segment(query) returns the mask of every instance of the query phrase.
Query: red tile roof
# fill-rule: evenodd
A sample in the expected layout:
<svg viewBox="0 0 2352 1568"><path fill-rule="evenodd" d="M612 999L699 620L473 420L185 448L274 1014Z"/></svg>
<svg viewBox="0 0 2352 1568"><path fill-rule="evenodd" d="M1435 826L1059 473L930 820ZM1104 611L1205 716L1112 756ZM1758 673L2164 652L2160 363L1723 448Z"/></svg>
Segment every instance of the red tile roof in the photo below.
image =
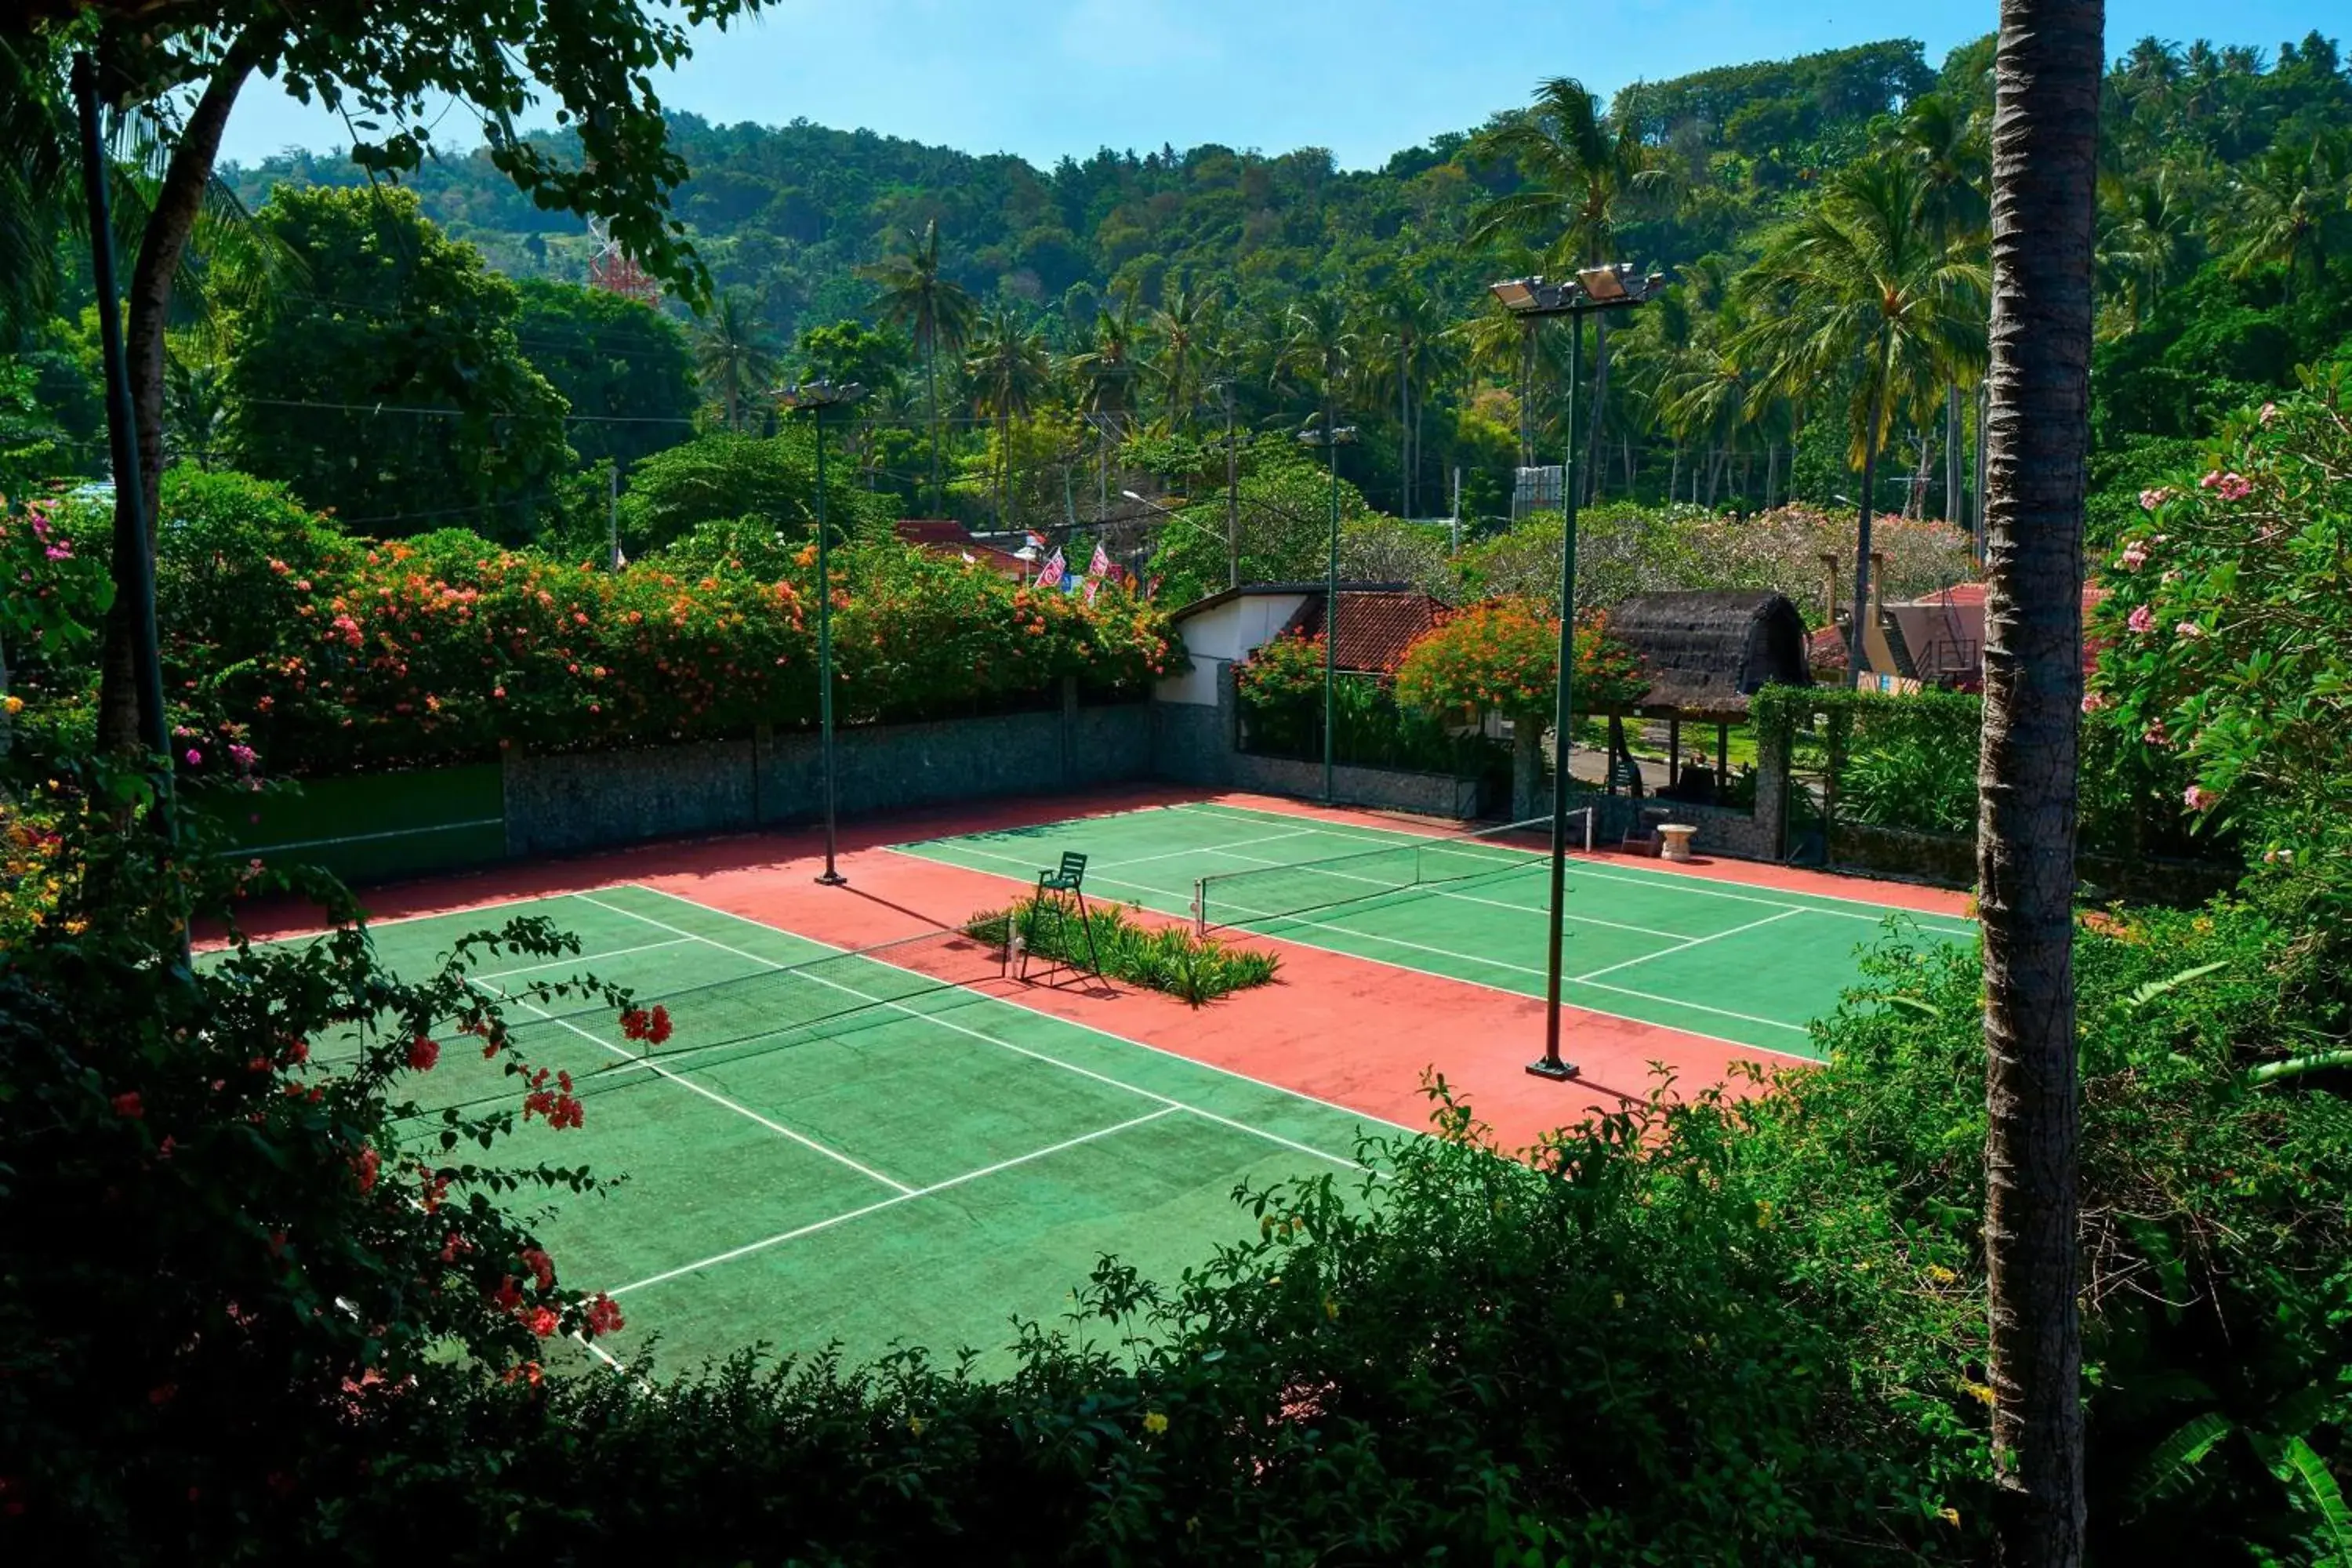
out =
<svg viewBox="0 0 2352 1568"><path fill-rule="evenodd" d="M1026 579L1027 564L1012 554L975 540L962 523L952 520L899 520L894 527L898 539L932 552L957 559L965 559L1017 580Z"/></svg>
<svg viewBox="0 0 2352 1568"><path fill-rule="evenodd" d="M1338 668L1360 672L1393 673L1412 643L1436 623L1446 607L1433 596L1414 591L1358 591L1340 588L1340 608L1335 661ZM1301 605L1283 630L1310 637L1320 635L1324 626L1324 595L1318 592Z"/></svg>

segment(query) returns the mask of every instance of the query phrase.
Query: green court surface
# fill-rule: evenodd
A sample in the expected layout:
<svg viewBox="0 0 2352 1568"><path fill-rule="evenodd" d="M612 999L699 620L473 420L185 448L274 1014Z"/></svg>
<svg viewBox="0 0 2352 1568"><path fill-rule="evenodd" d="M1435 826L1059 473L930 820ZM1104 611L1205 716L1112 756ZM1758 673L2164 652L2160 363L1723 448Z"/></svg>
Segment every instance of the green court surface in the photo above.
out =
<svg viewBox="0 0 2352 1568"><path fill-rule="evenodd" d="M905 844L899 852L1023 879L1068 849L1088 854L1087 889L1160 912L1190 916L1205 878L1210 922L1505 990L1541 995L1546 988L1548 876L1540 838L1523 835L1506 844L1454 840L1207 802ZM1830 1012L1859 976L1856 949L1878 938L1890 916L1910 923L1923 942L1966 942L1976 934L1970 922L1836 897L1728 883L1622 863L1570 862L1566 921L1565 996L1582 1008L1781 1054L1814 1056L1808 1023Z"/></svg>
<svg viewBox="0 0 2352 1568"><path fill-rule="evenodd" d="M608 1013L509 1003L521 1055L572 1076L585 1111L578 1130L529 1121L495 1155L510 1165L585 1166L621 1184L601 1194L556 1195L537 1227L567 1289L611 1291L629 1326L601 1344L625 1362L657 1332L661 1364L674 1368L754 1342L805 1352L836 1342L860 1359L903 1342L950 1354L969 1345L1001 1367L1014 1316L1054 1321L1106 1252L1163 1281L1250 1231L1234 1187L1336 1171L1351 1177L1360 1133L1388 1130L1356 1114L935 979L953 969L952 938L929 939L922 972L837 950L648 888L626 887L373 927L380 952L396 972L422 973L461 935L524 913L544 915L582 940L583 957L522 968L486 963L474 981L501 994L586 972L668 1003L677 1031L648 1060ZM435 1109L455 1104L519 1106L523 1088L457 1037L430 1073L413 1079ZM995 968L976 955L964 964L974 978Z"/></svg>

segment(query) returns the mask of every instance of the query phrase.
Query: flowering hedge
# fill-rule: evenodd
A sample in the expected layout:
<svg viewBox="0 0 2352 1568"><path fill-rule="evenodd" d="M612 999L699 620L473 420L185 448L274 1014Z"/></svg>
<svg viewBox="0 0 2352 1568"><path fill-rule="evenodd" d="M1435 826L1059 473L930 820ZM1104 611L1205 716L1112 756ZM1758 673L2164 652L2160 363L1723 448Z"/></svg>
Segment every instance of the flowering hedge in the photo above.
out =
<svg viewBox="0 0 2352 1568"><path fill-rule="evenodd" d="M413 763L488 754L505 745L548 749L631 745L742 732L754 723L812 723L817 711L814 550L803 546L777 577L774 560L714 552L704 539L674 560L660 552L618 574L499 548L460 531L380 545L335 533L272 488L239 476L174 472L165 487L159 602L167 678L178 709L177 762L191 772L240 772L258 757L276 773L328 773L372 763ZM1136 690L1183 657L1157 611L1108 586L1093 606L887 541L844 548L834 554L837 713L847 723L923 718L1003 706L1049 694L1066 676L1094 690ZM68 665L47 671L48 695L68 703L87 694L91 671Z"/></svg>
<svg viewBox="0 0 2352 1568"><path fill-rule="evenodd" d="M2352 529L2352 361L2307 376L2304 395L2244 414L2227 423L2200 469L2141 493L2142 526L2126 533L2101 574L2110 590L2094 629L2105 647L2084 705L2104 710L2152 749L2176 754L2190 772L2180 803L2212 826L2236 825L2260 851L2272 874L2341 916L2352 908L2352 781L2345 737L2352 731L2352 593L2346 564Z"/></svg>
<svg viewBox="0 0 2352 1568"><path fill-rule="evenodd" d="M1396 675L1398 698L1406 705L1435 712L1543 716L1553 709L1558 665L1559 621L1525 600L1511 600L1476 606L1448 617L1418 638L1408 650ZM1607 633L1605 616L1594 613L1580 619L1575 632L1572 698L1580 712L1622 710L1638 701L1647 687L1633 652Z"/></svg>

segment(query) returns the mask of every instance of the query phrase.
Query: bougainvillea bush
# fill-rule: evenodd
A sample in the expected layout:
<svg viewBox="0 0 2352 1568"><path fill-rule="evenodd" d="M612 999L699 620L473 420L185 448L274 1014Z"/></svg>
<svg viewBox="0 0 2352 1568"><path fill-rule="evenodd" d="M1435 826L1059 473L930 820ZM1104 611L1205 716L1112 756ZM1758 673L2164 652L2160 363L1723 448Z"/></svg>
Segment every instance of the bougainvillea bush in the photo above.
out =
<svg viewBox="0 0 2352 1568"><path fill-rule="evenodd" d="M2105 710L2150 747L2178 754L2190 770L2181 804L2209 823L2235 825L2260 862L2263 885L2287 898L2317 931L2342 932L2352 905L2352 361L2307 375L2303 395L2244 413L2226 424L2200 467L2141 494L2142 525L2126 532L2100 572L2110 589L2095 630L2105 645L2085 706Z"/></svg>
<svg viewBox="0 0 2352 1568"><path fill-rule="evenodd" d="M1407 651L1396 676L1399 700L1409 706L1452 715L1549 716L1554 708L1559 629L1559 619L1528 600L1505 600L1477 606L1449 616L1418 638ZM1608 633L1605 615L1580 616L1572 642L1576 665L1571 688L1576 710L1584 713L1621 711L1639 700L1647 685L1633 651Z"/></svg>
<svg viewBox="0 0 2352 1568"><path fill-rule="evenodd" d="M259 480L177 469L165 482L158 595L169 694L175 703L175 763L189 773L236 775L252 752L274 773L331 773L361 766L485 757L504 745L547 749L630 745L744 732L753 725L813 723L817 710L814 549L804 544L784 554L728 546L726 528L706 529L617 573L499 547L458 530L384 544L342 536ZM1108 584L1090 607L1080 596L1032 591L989 572L882 539L847 546L834 554L837 710L848 723L928 718L1041 700L1066 676L1097 691L1139 690L1182 657L1158 611ZM37 671L41 698L65 713L88 701L95 672L68 658ZM84 537L102 537L103 519L84 513Z"/></svg>

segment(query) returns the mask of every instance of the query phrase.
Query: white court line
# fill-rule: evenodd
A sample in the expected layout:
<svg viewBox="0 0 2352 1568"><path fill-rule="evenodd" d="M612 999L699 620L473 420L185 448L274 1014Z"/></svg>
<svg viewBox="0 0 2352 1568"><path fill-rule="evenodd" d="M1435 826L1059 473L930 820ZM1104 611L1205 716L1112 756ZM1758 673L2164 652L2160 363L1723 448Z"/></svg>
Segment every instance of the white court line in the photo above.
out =
<svg viewBox="0 0 2352 1568"><path fill-rule="evenodd" d="M291 850L327 847L506 826L504 816L461 821L257 846L247 846L217 851L217 858L231 858L238 857L259 858Z"/></svg>
<svg viewBox="0 0 2352 1568"><path fill-rule="evenodd" d="M1521 1000L1543 1001L1542 995L1524 990L1371 956L1343 948L1254 929L1249 934L1263 941L1288 942L1318 951L1394 969L1402 973L1477 987ZM1265 917L1281 920L1290 925L1307 927L1347 936L1400 946L1465 963L1505 969L1531 975L1548 975L1548 972L1479 955L1458 952L1349 927L1344 927L1293 916ZM1818 1066L1822 1058L1803 1053L1787 1051L1757 1043L1732 1039L1678 1023L1664 1024L1583 1004L1576 1004L1586 1011L1628 1022L1671 1029L1740 1051L1759 1051ZM1800 1033L1810 1034L1809 1026L1760 1018L1674 998L1595 983L1595 989L1603 990ZM1185 896L1181 891L1150 885L1123 882L1114 878L1101 878L1104 884L1181 898ZM1819 912L1792 907L1783 913ZM974 855L986 853L960 846Z"/></svg>
<svg viewBox="0 0 2352 1568"><path fill-rule="evenodd" d="M608 1290L606 1294L614 1298L709 1268L715 1267L919 1198L926 1197L1082 1145L1118 1134L1185 1109L1172 1103L1136 1118L941 1181L719 1253Z"/></svg>
<svg viewBox="0 0 2352 1568"><path fill-rule="evenodd" d="M502 979L575 963L582 964L599 963L608 959L683 944L690 939L680 938L648 943L593 954L584 954L513 969L473 975L472 979L485 981Z"/></svg>
<svg viewBox="0 0 2352 1568"><path fill-rule="evenodd" d="M1791 909L1713 934L1680 940L1674 946L1571 977L1575 983L1588 983L1601 976L1768 925L1801 913L1811 912L1799 909Z"/></svg>
<svg viewBox="0 0 2352 1568"><path fill-rule="evenodd" d="M841 983L802 971L801 977L953 1031L1013 1052L1069 1071L1133 1094L1157 1101L1309 1155L1354 1169L1365 1169L1358 1162L1323 1151L1268 1131L1205 1110L1173 1098L1001 1038L940 1016L909 1007L899 1000L875 996ZM787 936L822 947L830 946L726 910L717 909L659 889L630 884L647 894L667 898L702 911L726 916L777 936ZM1108 1037L1204 1068L1303 1100L1314 1099L1243 1075L1200 1062L1104 1031L1092 1031ZM646 915L583 895L580 895L596 906L656 927L690 936L698 935ZM705 935L697 939L711 946L773 970L784 970L793 967L726 944ZM1386 1121L1383 1118L1375 1117L1326 1101L1317 1101L1362 1120ZM919 972L904 970L878 960L869 960L884 967L919 976ZM1407 1132L1416 1131L1390 1121ZM986 997L987 994L975 991L972 994ZM833 949L843 953L852 950ZM1077 1025L1084 1029L1091 1026Z"/></svg>
<svg viewBox="0 0 2352 1568"><path fill-rule="evenodd" d="M488 987L483 987L503 1003L520 1006L586 1039L599 1047L637 1064L663 1079L734 1111L791 1141L803 1145L904 1194L915 1189L721 1095L593 1035L528 1002Z"/></svg>
<svg viewBox="0 0 2352 1568"><path fill-rule="evenodd" d="M1119 866L1128 866L1197 854L1201 852L1198 847L1189 847L1180 849L1120 859L1114 863ZM1243 845L1263 844L1311 834L1318 830L1310 827L1237 841ZM1220 852L1231 852L1229 848L1221 846ZM1244 856L1240 858L1255 858Z"/></svg>
<svg viewBox="0 0 2352 1568"><path fill-rule="evenodd" d="M1963 936L1978 934L1973 927L1960 930L1926 925L1930 921L1950 921L1956 918L1876 903L1864 899L1807 891L1802 897L1849 904L1881 912L1875 916L1733 892L1676 874L1659 873L1645 877L1612 874L1587 860L1578 859L1576 874L1595 879L1780 908L1806 910L1839 918L1867 920L1876 923L1889 914L1904 916L1944 935ZM1320 829L1334 836L1393 847L1402 842L1443 840L1450 836L1383 829L1375 831L1392 835L1389 837L1327 824ZM1213 810L1254 822L1294 819L1284 815L1209 802L1192 805L1175 805L1167 809L1198 815ZM1531 858L1543 852L1527 850Z"/></svg>

